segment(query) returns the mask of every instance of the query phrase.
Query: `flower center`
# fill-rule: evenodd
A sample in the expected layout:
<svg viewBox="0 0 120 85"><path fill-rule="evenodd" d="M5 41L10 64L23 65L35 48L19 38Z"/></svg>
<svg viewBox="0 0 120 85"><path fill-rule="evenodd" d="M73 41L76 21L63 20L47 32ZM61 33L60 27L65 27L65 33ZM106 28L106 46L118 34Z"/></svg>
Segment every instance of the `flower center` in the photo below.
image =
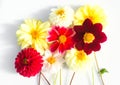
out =
<svg viewBox="0 0 120 85"><path fill-rule="evenodd" d="M86 58L86 56L85 58L86 54L82 49L81 51L77 51L75 54L75 55L77 59L82 61L87 59Z"/></svg>
<svg viewBox="0 0 120 85"><path fill-rule="evenodd" d="M56 59L52 56L48 58L47 59L48 63L52 64L56 62Z"/></svg>
<svg viewBox="0 0 120 85"><path fill-rule="evenodd" d="M84 43L92 43L95 38L95 36L91 33L85 33L83 39L84 39Z"/></svg>
<svg viewBox="0 0 120 85"><path fill-rule="evenodd" d="M56 12L56 14L61 16L65 13L64 9L60 8L62 9L58 9Z"/></svg>
<svg viewBox="0 0 120 85"><path fill-rule="evenodd" d="M28 64L28 62L27 58L24 58L23 60L23 64L26 65Z"/></svg>
<svg viewBox="0 0 120 85"><path fill-rule="evenodd" d="M33 30L31 33L33 39L37 39L39 36L39 32L37 30Z"/></svg>
<svg viewBox="0 0 120 85"><path fill-rule="evenodd" d="M65 35L61 35L60 37L59 35L59 42L61 43L65 43L67 39Z"/></svg>

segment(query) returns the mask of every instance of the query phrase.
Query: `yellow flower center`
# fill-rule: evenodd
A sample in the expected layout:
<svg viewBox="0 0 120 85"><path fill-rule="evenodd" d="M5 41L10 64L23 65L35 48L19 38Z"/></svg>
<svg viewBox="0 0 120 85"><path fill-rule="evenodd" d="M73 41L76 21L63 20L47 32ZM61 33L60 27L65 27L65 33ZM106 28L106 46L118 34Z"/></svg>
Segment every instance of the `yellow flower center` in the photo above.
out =
<svg viewBox="0 0 120 85"><path fill-rule="evenodd" d="M26 65L28 64L28 62L26 58L23 59L23 64Z"/></svg>
<svg viewBox="0 0 120 85"><path fill-rule="evenodd" d="M65 13L64 9L60 8L62 9L58 9L56 12L56 14L61 16Z"/></svg>
<svg viewBox="0 0 120 85"><path fill-rule="evenodd" d="M61 35L59 38L59 42L61 43L65 43L67 39L65 35Z"/></svg>
<svg viewBox="0 0 120 85"><path fill-rule="evenodd" d="M33 30L32 32L31 30L31 34L33 39L37 39L39 36L39 32L37 30Z"/></svg>
<svg viewBox="0 0 120 85"><path fill-rule="evenodd" d="M83 39L84 39L84 43L92 43L95 38L95 36L91 33L85 33Z"/></svg>
<svg viewBox="0 0 120 85"><path fill-rule="evenodd" d="M75 54L76 58L81 61L82 61L86 60L86 54L82 49L81 51L77 51Z"/></svg>
<svg viewBox="0 0 120 85"><path fill-rule="evenodd" d="M51 56L52 57L47 58L47 62L51 64L55 63L56 61L55 57Z"/></svg>

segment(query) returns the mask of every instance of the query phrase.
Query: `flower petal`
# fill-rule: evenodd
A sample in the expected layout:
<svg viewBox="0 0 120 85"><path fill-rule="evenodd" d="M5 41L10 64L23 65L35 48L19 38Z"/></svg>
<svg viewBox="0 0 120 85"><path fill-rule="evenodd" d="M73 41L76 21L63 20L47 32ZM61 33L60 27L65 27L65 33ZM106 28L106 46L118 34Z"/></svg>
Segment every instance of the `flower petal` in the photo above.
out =
<svg viewBox="0 0 120 85"><path fill-rule="evenodd" d="M50 45L50 49L52 53L53 52L58 48L59 44L59 43L60 42L56 41Z"/></svg>
<svg viewBox="0 0 120 85"><path fill-rule="evenodd" d="M83 24L83 26L86 31L92 28L93 26L93 24L91 20L90 19L86 19Z"/></svg>
<svg viewBox="0 0 120 85"><path fill-rule="evenodd" d="M59 47L59 52L62 53L63 53L64 50L66 50L64 45L62 44L60 44Z"/></svg>
<svg viewBox="0 0 120 85"><path fill-rule="evenodd" d="M47 41L53 41L58 39L58 35L54 29L50 31L49 34L50 35L47 39L49 40Z"/></svg>
<svg viewBox="0 0 120 85"><path fill-rule="evenodd" d="M64 34L68 37L73 35L73 30L70 28L68 28L67 32Z"/></svg>
<svg viewBox="0 0 120 85"><path fill-rule="evenodd" d="M90 48L94 51L99 51L101 47L99 43L95 43L93 44L94 43L90 44L89 48Z"/></svg>
<svg viewBox="0 0 120 85"><path fill-rule="evenodd" d="M76 43L75 46L78 50L82 50L84 45L84 42L83 44L81 40L80 42Z"/></svg>
<svg viewBox="0 0 120 85"><path fill-rule="evenodd" d="M60 27L62 28L58 29L58 31L60 35L65 34L65 32L68 30L64 28L66 27Z"/></svg>
<svg viewBox="0 0 120 85"><path fill-rule="evenodd" d="M77 33L82 32L80 31L84 28L83 27L79 25L75 25L74 27L74 31Z"/></svg>

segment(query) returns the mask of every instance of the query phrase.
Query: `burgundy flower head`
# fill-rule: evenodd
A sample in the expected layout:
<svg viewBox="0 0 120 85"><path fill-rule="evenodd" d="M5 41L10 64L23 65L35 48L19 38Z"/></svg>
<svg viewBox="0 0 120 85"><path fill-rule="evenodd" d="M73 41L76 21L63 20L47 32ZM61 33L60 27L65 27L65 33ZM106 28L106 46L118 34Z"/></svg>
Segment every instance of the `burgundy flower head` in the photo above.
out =
<svg viewBox="0 0 120 85"><path fill-rule="evenodd" d="M24 49L20 52L18 54L15 60L15 65L16 71L20 74L25 77L29 77L34 76L41 71L43 64L42 56L35 50L32 48L26 48Z"/></svg>
<svg viewBox="0 0 120 85"><path fill-rule="evenodd" d="M84 25L74 26L74 31L76 32L73 38L73 39L75 43L75 47L79 50L83 50L88 54L89 54L93 51L99 51L101 47L100 44L101 43L105 42L107 39L107 38L104 32L102 32L102 24L100 23L95 23L94 25L90 19L86 19L83 24Z"/></svg>

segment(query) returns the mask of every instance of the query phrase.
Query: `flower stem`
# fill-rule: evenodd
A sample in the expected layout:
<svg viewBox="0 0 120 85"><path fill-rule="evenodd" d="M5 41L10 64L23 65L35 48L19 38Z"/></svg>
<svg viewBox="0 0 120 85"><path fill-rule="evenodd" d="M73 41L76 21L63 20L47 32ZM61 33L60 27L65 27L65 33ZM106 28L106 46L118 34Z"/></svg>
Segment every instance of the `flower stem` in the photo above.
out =
<svg viewBox="0 0 120 85"><path fill-rule="evenodd" d="M61 69L60 70L60 85L62 85L62 80Z"/></svg>
<svg viewBox="0 0 120 85"><path fill-rule="evenodd" d="M40 85L41 73L40 71L39 76L38 85Z"/></svg>
<svg viewBox="0 0 120 85"><path fill-rule="evenodd" d="M93 67L92 70L92 85L94 85L94 76Z"/></svg>
<svg viewBox="0 0 120 85"><path fill-rule="evenodd" d="M71 85L75 74L75 72L74 72L70 81L70 84L68 85Z"/></svg>
<svg viewBox="0 0 120 85"><path fill-rule="evenodd" d="M44 78L48 84L49 85L51 85L49 81L47 79L41 71L41 74Z"/></svg>
<svg viewBox="0 0 120 85"><path fill-rule="evenodd" d="M98 63L95 52L94 51L94 55L97 68L98 72L100 71ZM102 85L104 85L104 82L101 74L99 74L100 78L102 82Z"/></svg>
<svg viewBox="0 0 120 85"><path fill-rule="evenodd" d="M57 72L55 79L53 83L53 85L56 85L56 83L58 76L59 72Z"/></svg>

